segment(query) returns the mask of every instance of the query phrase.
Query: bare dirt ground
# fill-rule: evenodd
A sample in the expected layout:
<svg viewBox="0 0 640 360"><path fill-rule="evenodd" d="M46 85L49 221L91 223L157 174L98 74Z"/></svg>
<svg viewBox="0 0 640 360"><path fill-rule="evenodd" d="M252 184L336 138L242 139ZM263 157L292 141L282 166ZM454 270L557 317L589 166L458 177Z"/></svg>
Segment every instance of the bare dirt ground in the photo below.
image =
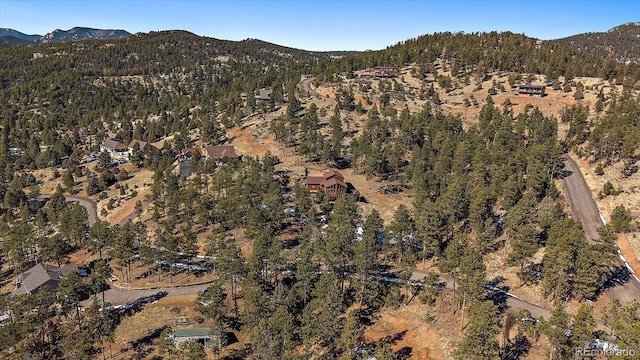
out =
<svg viewBox="0 0 640 360"><path fill-rule="evenodd" d="M426 316L428 309L423 305L409 305L396 310L392 309L386 309L365 332L365 337L367 341L376 342L385 342L385 338L391 340L391 347L394 353L405 351L410 348L410 355L409 359L430 360L435 360L446 359L440 347L440 334L427 323Z"/></svg>
<svg viewBox="0 0 640 360"><path fill-rule="evenodd" d="M119 167L128 172L132 177L122 182L119 182L121 186L128 186L124 196L120 195L120 190L113 187L106 191L108 196L107 198L98 202L98 213L102 220L108 221L112 224L119 224L131 214L134 210L135 206L138 201L142 202L150 192L150 187L153 182L152 178L153 171L146 169L140 169L132 165L126 164ZM113 198L115 207L108 209L108 205ZM103 209L107 211L107 215L102 217ZM137 192L137 196L131 196L133 191Z"/></svg>
<svg viewBox="0 0 640 360"><path fill-rule="evenodd" d="M278 116L279 113L267 115L265 119L252 119L242 128L235 128L228 131L228 135L233 139L232 143L238 152L245 156L254 156L262 157L269 152L277 156L282 162L276 166L276 169L290 171L293 181L299 180L303 181L305 168L310 175L318 175L329 168L325 165L306 161L302 156L292 153L291 148L282 148L281 144L273 139L272 135L266 130L268 126L267 122ZM390 182L382 183L358 173L351 168L339 171L345 176L345 181L353 184L367 201L360 204L363 211L363 216L369 214L373 208L377 208L386 222L390 222L396 209L401 203L411 208L412 197L411 192L405 192L394 194L383 194L379 191L381 186ZM333 108L335 101L321 98L314 101L319 108L326 107ZM326 123L328 116L320 118L320 123ZM354 120L351 122L355 125L358 121ZM255 118L262 116L258 114Z"/></svg>
<svg viewBox="0 0 640 360"><path fill-rule="evenodd" d="M175 328L177 319L187 319L188 323L179 327L201 327L206 325L199 325L194 321L199 314L193 308L197 294L191 295L183 295L173 296L161 299L156 303L145 306L143 310L137 313L132 316L124 317L116 331L113 347L114 352L118 351L125 348L130 348L132 343L166 326ZM136 351L130 350L124 354L125 358L131 358L135 355ZM156 351L152 351L148 356L158 353Z"/></svg>

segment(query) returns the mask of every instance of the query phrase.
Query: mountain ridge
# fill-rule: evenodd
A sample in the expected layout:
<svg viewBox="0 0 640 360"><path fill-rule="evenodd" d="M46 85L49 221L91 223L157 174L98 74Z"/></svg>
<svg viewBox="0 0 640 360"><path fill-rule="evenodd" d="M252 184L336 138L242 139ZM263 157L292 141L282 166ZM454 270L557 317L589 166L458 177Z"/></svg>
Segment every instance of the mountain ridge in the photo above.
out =
<svg viewBox="0 0 640 360"><path fill-rule="evenodd" d="M544 41L553 44L560 44L593 54L606 59L610 59L620 62L640 61L640 22L627 22L605 31L577 34L562 38ZM117 29L98 29L87 27L74 27L68 30L57 29L44 35L33 34L29 35L10 28L0 28L0 44L11 45L32 45L78 41L96 39L120 39L127 38L133 35L125 30ZM282 49L295 50L288 46L270 43L264 40L248 38L237 42L258 42ZM340 56L352 54L361 52L345 50L339 51L318 51L299 49L294 49L307 51L311 53L328 53ZM162 31L150 31L149 33L162 32Z"/></svg>
<svg viewBox="0 0 640 360"><path fill-rule="evenodd" d="M67 42L95 39L119 39L126 38L133 35L125 30L117 29L100 29L85 27L74 27L68 30L57 29L44 35L29 35L13 29L5 28L0 28L0 44L19 45L41 44Z"/></svg>
<svg viewBox="0 0 640 360"><path fill-rule="evenodd" d="M614 27L606 31L598 32L589 32L570 36L563 38L552 40L550 42L576 48L583 51L620 62L640 61L640 22L629 22Z"/></svg>

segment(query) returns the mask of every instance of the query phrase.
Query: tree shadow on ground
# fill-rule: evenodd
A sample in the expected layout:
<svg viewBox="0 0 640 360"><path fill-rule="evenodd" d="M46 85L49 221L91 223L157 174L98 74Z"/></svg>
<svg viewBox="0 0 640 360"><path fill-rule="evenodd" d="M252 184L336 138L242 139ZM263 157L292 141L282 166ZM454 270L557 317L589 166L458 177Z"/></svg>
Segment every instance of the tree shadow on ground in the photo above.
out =
<svg viewBox="0 0 640 360"><path fill-rule="evenodd" d="M515 338L507 343L503 350L503 355L502 359L507 360L517 360L522 358L527 355L532 345L528 338L522 335L517 335Z"/></svg>
<svg viewBox="0 0 640 360"><path fill-rule="evenodd" d="M407 334L408 330L403 330L403 331L390 335L386 336L382 338L376 342L377 346L382 346L386 344L392 345L403 339L406 334Z"/></svg>
<svg viewBox="0 0 640 360"><path fill-rule="evenodd" d="M631 273L626 267L622 266L614 267L611 274L607 280L603 285L603 290L614 287L622 285L630 281L631 277Z"/></svg>

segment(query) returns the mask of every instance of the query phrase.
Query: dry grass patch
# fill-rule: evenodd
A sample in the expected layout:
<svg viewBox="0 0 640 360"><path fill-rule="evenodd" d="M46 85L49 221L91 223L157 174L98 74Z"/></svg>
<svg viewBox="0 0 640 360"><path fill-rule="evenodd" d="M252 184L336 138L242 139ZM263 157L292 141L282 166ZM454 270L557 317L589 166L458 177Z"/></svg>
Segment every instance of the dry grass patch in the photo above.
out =
<svg viewBox="0 0 640 360"><path fill-rule="evenodd" d="M385 309L375 321L375 324L366 329L365 334L366 340L372 342L385 342L385 339L394 339L391 342L391 347L394 353L409 351L411 355L408 359L433 360L445 359L441 346L441 334L436 330L437 326L428 323L426 319L430 309L427 306L419 304L413 304L408 306L404 306L399 309Z"/></svg>

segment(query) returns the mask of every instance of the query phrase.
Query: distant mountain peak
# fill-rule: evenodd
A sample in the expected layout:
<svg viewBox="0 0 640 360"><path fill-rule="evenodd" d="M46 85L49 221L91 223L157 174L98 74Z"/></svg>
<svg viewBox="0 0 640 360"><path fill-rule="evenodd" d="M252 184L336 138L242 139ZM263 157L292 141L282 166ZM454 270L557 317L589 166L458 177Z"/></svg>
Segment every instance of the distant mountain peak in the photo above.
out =
<svg viewBox="0 0 640 360"><path fill-rule="evenodd" d="M44 35L28 35L12 29L4 28L0 28L0 44L25 45L31 44L48 43L76 41L95 39L118 39L130 37L131 35L128 31L116 29L99 29L84 27L75 27L68 30L57 29Z"/></svg>
<svg viewBox="0 0 640 360"><path fill-rule="evenodd" d="M117 39L130 37L132 35L125 30L109 29L97 29L85 27L75 27L68 30L57 29L52 32L45 35L40 39L40 43L63 42L84 40L95 39Z"/></svg>

